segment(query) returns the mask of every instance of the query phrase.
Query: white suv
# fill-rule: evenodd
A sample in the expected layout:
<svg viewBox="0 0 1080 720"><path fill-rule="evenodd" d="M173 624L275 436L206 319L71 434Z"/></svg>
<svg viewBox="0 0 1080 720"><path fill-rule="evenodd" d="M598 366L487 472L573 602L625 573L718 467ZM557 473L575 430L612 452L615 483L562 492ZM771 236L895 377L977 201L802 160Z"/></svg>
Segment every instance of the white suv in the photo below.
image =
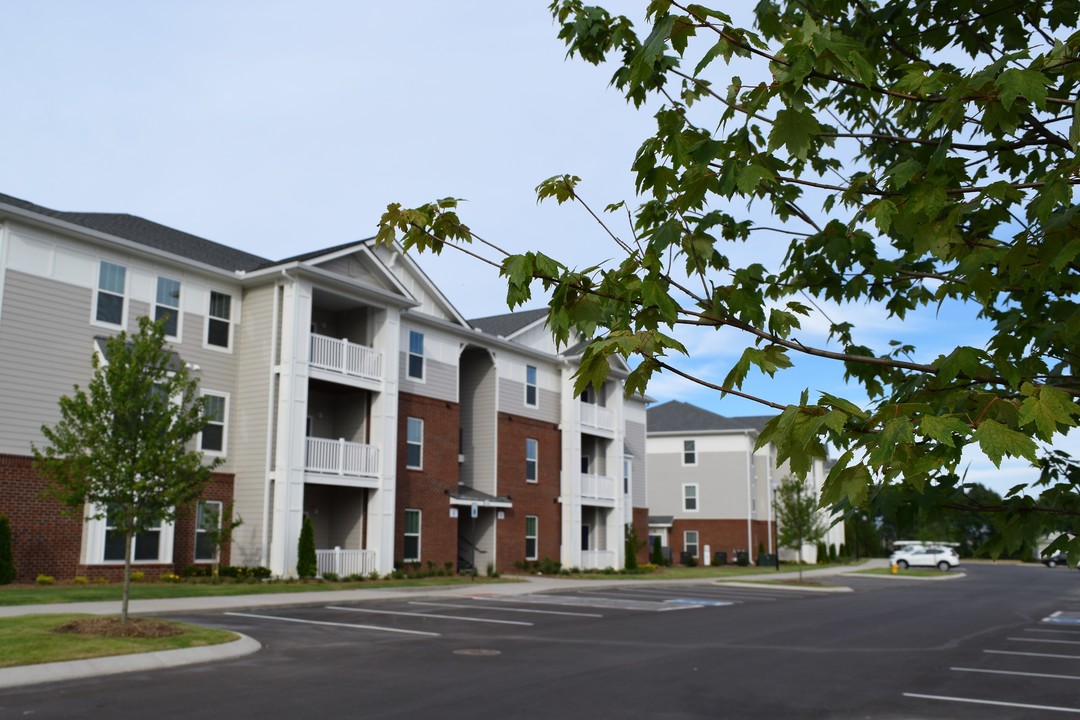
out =
<svg viewBox="0 0 1080 720"><path fill-rule="evenodd" d="M918 545L907 545L896 551L890 556L890 561L900 569L906 569L911 566L935 567L942 571L947 571L959 565L959 557L954 549L945 546L931 545L922 546Z"/></svg>

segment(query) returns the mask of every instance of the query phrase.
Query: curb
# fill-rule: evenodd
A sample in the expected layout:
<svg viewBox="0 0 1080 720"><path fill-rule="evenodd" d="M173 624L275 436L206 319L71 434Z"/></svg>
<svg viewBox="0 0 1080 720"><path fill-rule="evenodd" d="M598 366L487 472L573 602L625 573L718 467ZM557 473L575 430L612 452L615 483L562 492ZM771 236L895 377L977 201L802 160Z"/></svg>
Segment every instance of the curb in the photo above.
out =
<svg viewBox="0 0 1080 720"><path fill-rule="evenodd" d="M166 668L173 668L191 664L241 657L258 651L262 646L259 642L248 636L236 632L238 640L217 645L137 654L111 656L90 659L22 666L0 669L0 689L43 683Z"/></svg>
<svg viewBox="0 0 1080 720"><path fill-rule="evenodd" d="M863 573L854 573L852 574L862 578L913 581L926 581L935 582L948 581L967 577L965 572L950 572L937 577L929 576L906 576L899 574L893 575L893 574Z"/></svg>
<svg viewBox="0 0 1080 720"><path fill-rule="evenodd" d="M834 593L853 592L852 588L845 586L808 586L792 585L769 581L717 581L715 584L719 586L725 586L760 589L775 589L785 591L828 593Z"/></svg>

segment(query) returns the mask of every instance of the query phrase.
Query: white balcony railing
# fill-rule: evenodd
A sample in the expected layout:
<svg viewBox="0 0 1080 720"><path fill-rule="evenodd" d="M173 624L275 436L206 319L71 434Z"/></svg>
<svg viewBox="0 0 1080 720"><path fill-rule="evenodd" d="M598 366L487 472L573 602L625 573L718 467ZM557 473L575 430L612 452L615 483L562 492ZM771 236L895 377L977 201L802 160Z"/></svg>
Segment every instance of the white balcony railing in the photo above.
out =
<svg viewBox="0 0 1080 720"><path fill-rule="evenodd" d="M316 550L318 576L323 576L329 573L333 573L342 578L352 575L367 575L378 570L375 550L355 550L336 548L328 550Z"/></svg>
<svg viewBox="0 0 1080 720"><path fill-rule="evenodd" d="M580 404L581 412L581 423L583 427L593 428L610 431L615 429L614 412L610 409L606 407L582 401Z"/></svg>
<svg viewBox="0 0 1080 720"><path fill-rule="evenodd" d="M607 476L588 474L581 474L580 495L583 500L597 500L614 501L616 497L616 483L615 478Z"/></svg>
<svg viewBox="0 0 1080 720"><path fill-rule="evenodd" d="M312 333L311 339L310 358L310 366L351 376L374 380L382 380L382 353L369 347L351 342L345 339L338 339Z"/></svg>
<svg viewBox="0 0 1080 720"><path fill-rule="evenodd" d="M376 446L350 442L340 439L336 440L308 437L306 441L306 450L305 469L310 472L329 474L350 477L379 477L379 451Z"/></svg>
<svg viewBox="0 0 1080 720"><path fill-rule="evenodd" d="M609 567L615 568L616 554L614 551L593 550L582 550L581 557L582 569L587 570L602 570Z"/></svg>

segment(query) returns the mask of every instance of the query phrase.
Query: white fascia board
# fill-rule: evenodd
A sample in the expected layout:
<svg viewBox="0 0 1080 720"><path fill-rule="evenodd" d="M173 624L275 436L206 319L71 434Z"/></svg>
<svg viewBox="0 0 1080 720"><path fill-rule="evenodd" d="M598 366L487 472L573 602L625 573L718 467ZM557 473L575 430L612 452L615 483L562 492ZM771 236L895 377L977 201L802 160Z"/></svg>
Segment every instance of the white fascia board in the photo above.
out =
<svg viewBox="0 0 1080 720"><path fill-rule="evenodd" d="M680 431L659 431L647 430L647 437L665 437L688 436L725 435L742 435L744 434L756 436L760 434L759 430L751 428L743 429L691 429Z"/></svg>
<svg viewBox="0 0 1080 720"><path fill-rule="evenodd" d="M393 247L399 254L401 259L408 264L410 269L424 286L427 292L432 295L457 322L461 327L467 329L471 328L468 322L420 267L403 249L399 242L395 242Z"/></svg>
<svg viewBox="0 0 1080 720"><path fill-rule="evenodd" d="M516 353L520 355L538 359L550 364L560 364L561 356L550 354L498 337L486 334L478 330L467 327L463 327L451 322L419 312L407 311L402 315L402 319L447 331L453 334L464 342L487 349L501 349Z"/></svg>
<svg viewBox="0 0 1080 720"><path fill-rule="evenodd" d="M317 281L318 286L326 288L335 288L343 293L403 308L415 307L420 304L410 295L402 296L362 283L351 280L343 276L303 263L294 261L275 265L252 272L244 273L237 276L242 285L249 286L290 273L307 276Z"/></svg>

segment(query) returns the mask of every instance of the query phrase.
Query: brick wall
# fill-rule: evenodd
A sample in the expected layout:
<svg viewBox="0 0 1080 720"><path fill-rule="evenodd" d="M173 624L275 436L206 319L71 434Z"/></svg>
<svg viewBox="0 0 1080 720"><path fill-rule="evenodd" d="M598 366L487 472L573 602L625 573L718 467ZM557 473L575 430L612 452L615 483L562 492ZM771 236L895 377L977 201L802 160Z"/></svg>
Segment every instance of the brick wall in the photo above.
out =
<svg viewBox="0 0 1080 720"><path fill-rule="evenodd" d="M637 553L637 560L640 565L650 562L649 530L648 517L648 508L633 508L632 521L640 546Z"/></svg>
<svg viewBox="0 0 1080 720"><path fill-rule="evenodd" d="M768 549L768 522L759 520L751 522L752 544L747 548L747 523L745 519L703 519L699 520L677 519L673 524L669 537L673 562L678 563L680 554L684 549L684 531L697 529L699 536L699 561L701 561L705 545L709 545L713 554L722 551L728 553L728 563L735 563L735 551L748 550L751 562L756 561L758 544L763 543Z"/></svg>
<svg viewBox="0 0 1080 720"><path fill-rule="evenodd" d="M400 392L399 399L398 456L394 556L396 563L401 562L404 555L404 511L409 508L421 510L421 531L420 562L425 565L430 561L441 567L448 561L456 566L457 556L458 520L449 517L450 504L449 493L457 492L459 473L458 459L459 449L460 410L459 404ZM422 419L424 423L422 470L406 469L407 419L410 417Z"/></svg>
<svg viewBox="0 0 1080 720"><path fill-rule="evenodd" d="M561 434L557 425L501 412L498 418L498 494L510 497L514 507L505 511L505 517L497 524L497 568L501 573L515 570L515 562L526 561L525 532L526 516L537 516L538 531L537 556L539 560L546 558L557 561L560 557L561 537L561 506L557 501L560 494ZM538 444L537 482L532 483L525 481L525 442L527 438L536 439Z"/></svg>
<svg viewBox="0 0 1080 720"><path fill-rule="evenodd" d="M0 514L8 517L12 530L13 554L17 572L16 582L33 582L38 574L50 575L62 581L81 575L91 578L122 579L123 565L85 565L80 563L82 540L82 521L63 515L64 505L45 495L47 483L33 470L30 457L0 454ZM136 569L144 573L148 579L154 579L164 572L174 572L194 562L194 510L187 510L178 517L174 533L174 564L139 564ZM204 493L205 498L226 502L232 498L233 476L216 472ZM224 548L222 563L228 563L228 548Z"/></svg>

